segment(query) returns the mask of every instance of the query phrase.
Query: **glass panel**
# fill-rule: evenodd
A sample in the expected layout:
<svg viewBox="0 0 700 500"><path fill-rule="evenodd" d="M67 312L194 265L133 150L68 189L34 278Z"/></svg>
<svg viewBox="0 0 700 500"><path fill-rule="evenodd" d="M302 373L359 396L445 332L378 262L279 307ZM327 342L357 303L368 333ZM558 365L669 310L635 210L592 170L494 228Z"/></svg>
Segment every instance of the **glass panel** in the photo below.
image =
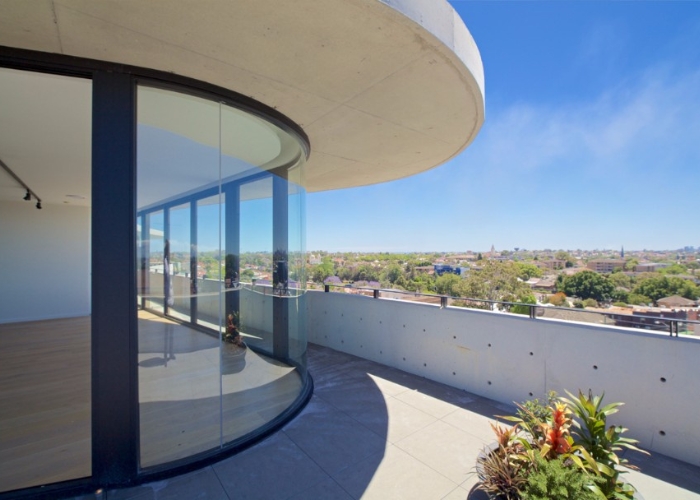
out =
<svg viewBox="0 0 700 500"><path fill-rule="evenodd" d="M0 329L0 492L91 476L91 145L92 81L0 68L0 160L30 188L32 193L0 167Z"/></svg>
<svg viewBox="0 0 700 500"><path fill-rule="evenodd" d="M169 260L171 268L170 272L173 295L172 304L168 310L168 315L183 321L190 321L191 317L190 313L191 301L190 287L191 281L190 275L191 255L191 205L187 203L170 208L169 223L169 239L170 247Z"/></svg>
<svg viewBox="0 0 700 500"><path fill-rule="evenodd" d="M182 458L221 446L218 310L218 270L216 264L207 265L209 256L216 260L219 244L219 149L219 105L213 102L164 90L138 87L137 211L145 216L149 245L143 245L150 267L149 301L138 316L139 350L140 455L142 468ZM191 321L210 327L209 332L193 325Z"/></svg>
<svg viewBox="0 0 700 500"><path fill-rule="evenodd" d="M303 374L306 369L306 357L307 335L305 295L306 289L305 246L305 191L303 187L303 164L300 163L288 171L288 212L289 276L289 357Z"/></svg>
<svg viewBox="0 0 700 500"><path fill-rule="evenodd" d="M220 241L220 195L216 195L197 201L197 323L219 333L220 317L220 303L222 288Z"/></svg>
<svg viewBox="0 0 700 500"><path fill-rule="evenodd" d="M146 308L160 313L164 313L164 249L165 245L164 232L164 218L163 211L160 210L146 215L148 234L143 234L147 239L143 245L147 250L149 271L145 286Z"/></svg>
<svg viewBox="0 0 700 500"><path fill-rule="evenodd" d="M139 318L139 381L141 416L141 465L152 466L216 447L255 431L280 415L296 400L303 386L306 367L304 236L303 152L297 140L266 121L233 108L166 91L140 87L138 98L138 210L143 224L140 251L150 268L143 281L149 297Z"/></svg>
<svg viewBox="0 0 700 500"><path fill-rule="evenodd" d="M226 216L225 231L226 261L225 265L226 287L225 312L231 319L222 345L223 441L229 442L259 428L277 417L295 401L302 387L305 373L305 355L306 349L304 291L304 192L301 181L303 154L297 141L260 119L224 106L222 110L222 162L223 190L226 194ZM241 349L241 340L249 347Z"/></svg>
<svg viewBox="0 0 700 500"><path fill-rule="evenodd" d="M240 315L241 329L245 334L246 342L267 352L272 353L273 314L272 300L272 178L269 176L260 180L244 184L240 188L240 224L241 280L246 284L240 292Z"/></svg>

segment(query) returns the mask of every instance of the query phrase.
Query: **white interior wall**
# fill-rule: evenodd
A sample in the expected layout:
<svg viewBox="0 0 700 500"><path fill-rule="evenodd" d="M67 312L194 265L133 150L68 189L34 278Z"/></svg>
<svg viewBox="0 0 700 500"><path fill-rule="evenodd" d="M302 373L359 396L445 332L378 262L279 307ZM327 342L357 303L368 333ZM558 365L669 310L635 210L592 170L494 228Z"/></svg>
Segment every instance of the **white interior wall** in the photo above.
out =
<svg viewBox="0 0 700 500"><path fill-rule="evenodd" d="M0 201L0 323L7 323L89 315L91 311L90 218L90 208L67 205L44 205L42 210L35 209L35 202L19 201Z"/></svg>
<svg viewBox="0 0 700 500"><path fill-rule="evenodd" d="M541 398L551 389L563 396L565 390L576 393L579 389L605 395L604 403L620 401L626 404L612 421L630 429L629 436L639 440L644 448L700 466L700 428L693 417L700 411L697 383L700 378L700 338L672 337L664 334L547 319L531 319L525 316L416 303L346 294L309 291L307 296L309 341L381 363L505 403L519 402L536 397Z"/></svg>

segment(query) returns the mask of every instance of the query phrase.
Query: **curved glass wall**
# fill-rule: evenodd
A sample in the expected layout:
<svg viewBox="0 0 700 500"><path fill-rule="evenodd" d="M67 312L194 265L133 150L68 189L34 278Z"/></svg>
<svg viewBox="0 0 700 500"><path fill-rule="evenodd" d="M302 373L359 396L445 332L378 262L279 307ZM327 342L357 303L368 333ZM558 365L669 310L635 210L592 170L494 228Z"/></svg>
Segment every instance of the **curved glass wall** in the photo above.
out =
<svg viewBox="0 0 700 500"><path fill-rule="evenodd" d="M306 379L304 204L303 173L306 154L297 139L283 130L251 114L228 105L164 89L140 85L137 91L137 217L138 355L141 467L155 466L221 447L264 427L289 408L298 397Z"/></svg>

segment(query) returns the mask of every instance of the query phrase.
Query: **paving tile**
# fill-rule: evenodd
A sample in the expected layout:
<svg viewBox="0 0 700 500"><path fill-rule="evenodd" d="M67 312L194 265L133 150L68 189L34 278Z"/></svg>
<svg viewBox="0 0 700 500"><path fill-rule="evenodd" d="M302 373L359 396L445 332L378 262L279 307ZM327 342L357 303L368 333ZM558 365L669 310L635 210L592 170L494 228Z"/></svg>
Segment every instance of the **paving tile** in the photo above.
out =
<svg viewBox="0 0 700 500"><path fill-rule="evenodd" d="M353 410L358 406L381 407L385 405L385 396L381 391L373 379L366 375L364 377L356 378L354 377L345 379L333 386L326 386L318 389L314 388L314 394L327 403L342 411L347 412Z"/></svg>
<svg viewBox="0 0 700 500"><path fill-rule="evenodd" d="M173 478L155 482L139 487L120 490L111 490L106 492L105 498L112 500L145 500L149 499L166 500L192 499L203 500L228 500L229 498L216 475L210 466L197 471Z"/></svg>
<svg viewBox="0 0 700 500"><path fill-rule="evenodd" d="M490 425L492 423L499 423L498 421L470 411L462 409L457 409L440 420L454 426L459 429L475 436L487 442L493 441L495 437L494 433Z"/></svg>
<svg viewBox="0 0 700 500"><path fill-rule="evenodd" d="M455 489L457 485L445 477L418 460L394 446L390 445L383 453L376 454L357 464L348 467L334 474L336 481L356 499L370 500L375 499L385 500L396 499L406 500L411 499L423 500L440 499Z"/></svg>
<svg viewBox="0 0 700 500"><path fill-rule="evenodd" d="M424 412L437 418L442 418L458 409L458 406L456 406L451 403L444 401L423 393L416 390L412 390L403 392L394 397Z"/></svg>
<svg viewBox="0 0 700 500"><path fill-rule="evenodd" d="M313 397L307 406L298 417L285 426L283 432L303 450L322 468L327 472L331 474L349 465L354 464L377 452L381 452L386 447L386 441L353 419L317 397Z"/></svg>
<svg viewBox="0 0 700 500"><path fill-rule="evenodd" d="M348 415L355 419L363 425L391 443L396 442L424 428L438 419L413 407L395 398L389 397L382 408L376 408L368 405L355 407L347 411Z"/></svg>
<svg viewBox="0 0 700 500"><path fill-rule="evenodd" d="M269 498L284 499L296 494L329 477L297 446L283 433L277 433L263 442L244 452L216 464L212 467L231 499L265 499Z"/></svg>
<svg viewBox="0 0 700 500"><path fill-rule="evenodd" d="M289 500L352 500L352 497L335 481L329 477L311 488L289 498Z"/></svg>
<svg viewBox="0 0 700 500"><path fill-rule="evenodd" d="M458 485L467 480L474 467L477 456L480 450L486 443L482 440L451 425L441 421L437 421L423 429L397 442L397 446L419 460L450 479Z"/></svg>
<svg viewBox="0 0 700 500"><path fill-rule="evenodd" d="M662 499L685 500L700 500L700 491L697 490L693 491L652 476L636 471L631 471L624 475L624 479L630 482L646 500Z"/></svg>
<svg viewBox="0 0 700 500"><path fill-rule="evenodd" d="M466 500L469 494L469 490L465 489L460 485L442 499L444 500Z"/></svg>

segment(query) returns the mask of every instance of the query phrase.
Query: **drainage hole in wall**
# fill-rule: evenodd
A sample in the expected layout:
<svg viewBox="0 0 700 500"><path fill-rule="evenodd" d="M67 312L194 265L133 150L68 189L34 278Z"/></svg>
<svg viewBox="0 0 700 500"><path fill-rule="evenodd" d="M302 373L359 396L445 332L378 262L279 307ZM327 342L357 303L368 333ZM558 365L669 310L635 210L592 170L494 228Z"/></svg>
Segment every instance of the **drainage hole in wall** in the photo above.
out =
<svg viewBox="0 0 700 500"><path fill-rule="evenodd" d="M341 343L344 343L344 340L341 340Z"/></svg>
<svg viewBox="0 0 700 500"><path fill-rule="evenodd" d="M533 395L533 393L531 392L529 392L529 396L532 397Z"/></svg>
<svg viewBox="0 0 700 500"><path fill-rule="evenodd" d="M532 356L534 355L533 352L530 352L529 355Z"/></svg>
<svg viewBox="0 0 700 500"><path fill-rule="evenodd" d="M659 433L661 436L665 436L666 435L665 431L661 430L660 429Z"/></svg>
<svg viewBox="0 0 700 500"><path fill-rule="evenodd" d="M423 333L424 332L427 330L423 329Z"/></svg>
<svg viewBox="0 0 700 500"><path fill-rule="evenodd" d="M491 347L491 345L489 342L488 347Z"/></svg>
<svg viewBox="0 0 700 500"><path fill-rule="evenodd" d="M453 339L456 339L456 336L453 336Z"/></svg>
<svg viewBox="0 0 700 500"><path fill-rule="evenodd" d="M403 360L404 361L407 359L404 357Z"/></svg>
<svg viewBox="0 0 700 500"><path fill-rule="evenodd" d="M452 372L453 374L454 377L456 374L456 372Z"/></svg>
<svg viewBox="0 0 700 500"><path fill-rule="evenodd" d="M405 328L405 324L404 323L403 328Z"/></svg>
<svg viewBox="0 0 700 500"><path fill-rule="evenodd" d="M380 354L384 354L383 353L380 349Z"/></svg>
<svg viewBox="0 0 700 500"><path fill-rule="evenodd" d="M660 380L663 384L664 383L666 382L666 378L665 377L661 377Z"/></svg>
<svg viewBox="0 0 700 500"><path fill-rule="evenodd" d="M427 367L427 365L428 364L424 363L424 367Z"/></svg>
<svg viewBox="0 0 700 500"><path fill-rule="evenodd" d="M363 348L363 345L361 345L361 348Z"/></svg>
<svg viewBox="0 0 700 500"><path fill-rule="evenodd" d="M596 370L598 369L598 366L597 365L593 365L593 369Z"/></svg>
<svg viewBox="0 0 700 500"><path fill-rule="evenodd" d="M488 385L491 385L493 383L490 381L488 381Z"/></svg>

